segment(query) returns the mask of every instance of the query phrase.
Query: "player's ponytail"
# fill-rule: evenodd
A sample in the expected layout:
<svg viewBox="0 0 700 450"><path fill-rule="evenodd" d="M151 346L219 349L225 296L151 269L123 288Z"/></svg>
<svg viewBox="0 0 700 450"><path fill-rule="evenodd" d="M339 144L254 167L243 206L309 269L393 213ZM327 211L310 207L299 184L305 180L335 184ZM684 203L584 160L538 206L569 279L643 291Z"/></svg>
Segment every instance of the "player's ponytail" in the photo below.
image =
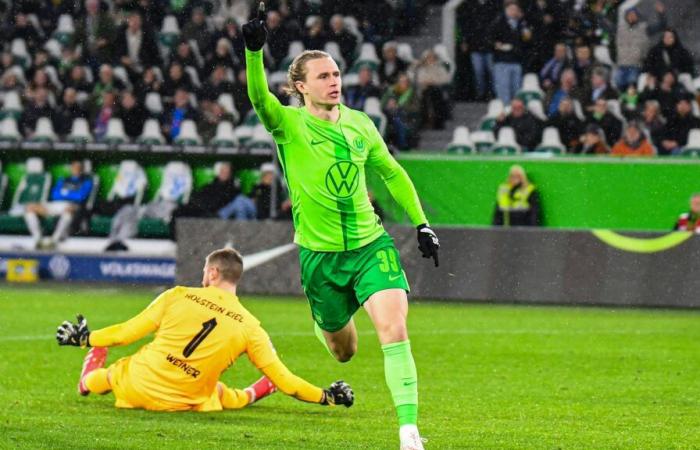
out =
<svg viewBox="0 0 700 450"><path fill-rule="evenodd" d="M296 97L303 106L305 103L302 93L297 88L295 84L298 81L305 81L307 72L306 66L306 62L311 60L323 58L332 58L331 55L323 51L317 50L306 50L295 57L288 69L287 80L288 85L284 87L284 92L288 95Z"/></svg>

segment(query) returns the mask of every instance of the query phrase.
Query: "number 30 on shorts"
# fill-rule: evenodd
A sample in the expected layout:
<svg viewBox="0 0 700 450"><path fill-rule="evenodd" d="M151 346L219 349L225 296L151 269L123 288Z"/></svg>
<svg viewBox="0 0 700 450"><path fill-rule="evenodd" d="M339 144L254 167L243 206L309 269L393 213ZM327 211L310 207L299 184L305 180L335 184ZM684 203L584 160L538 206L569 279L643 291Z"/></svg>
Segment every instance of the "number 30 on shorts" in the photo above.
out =
<svg viewBox="0 0 700 450"><path fill-rule="evenodd" d="M376 252L376 256L380 262L379 268L381 272L388 273L389 271L394 272L399 272L400 268L399 267L397 256L395 251L383 249Z"/></svg>

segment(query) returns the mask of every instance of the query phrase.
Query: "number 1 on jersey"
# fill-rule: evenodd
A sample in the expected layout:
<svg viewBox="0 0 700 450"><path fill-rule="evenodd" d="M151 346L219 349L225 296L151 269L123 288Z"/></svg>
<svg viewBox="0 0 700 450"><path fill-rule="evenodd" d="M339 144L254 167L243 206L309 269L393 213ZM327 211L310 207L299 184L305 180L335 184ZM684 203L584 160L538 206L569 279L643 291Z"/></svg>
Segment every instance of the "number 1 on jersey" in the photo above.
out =
<svg viewBox="0 0 700 450"><path fill-rule="evenodd" d="M183 351L183 357L189 357L202 342L211 332L217 325L217 322L215 318L213 318L208 321L202 323L202 328L192 339L185 347Z"/></svg>

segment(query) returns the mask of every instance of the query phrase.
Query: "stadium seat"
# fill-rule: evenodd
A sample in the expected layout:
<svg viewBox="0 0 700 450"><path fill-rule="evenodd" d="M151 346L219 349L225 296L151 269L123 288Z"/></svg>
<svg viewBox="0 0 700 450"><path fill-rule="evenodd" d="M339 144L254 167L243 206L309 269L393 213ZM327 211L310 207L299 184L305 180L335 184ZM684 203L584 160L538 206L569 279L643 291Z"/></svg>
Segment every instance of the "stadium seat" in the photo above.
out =
<svg viewBox="0 0 700 450"><path fill-rule="evenodd" d="M499 130L497 141L494 144L491 151L495 154L516 154L521 153L521 146L517 143L514 129L510 127L504 127Z"/></svg>
<svg viewBox="0 0 700 450"><path fill-rule="evenodd" d="M195 122L191 120L184 120L181 124L180 128L180 132L174 140L174 144L179 145L201 145L202 141L201 137L199 136Z"/></svg>
<svg viewBox="0 0 700 450"><path fill-rule="evenodd" d="M413 49L411 45L405 42L400 42L397 46L397 57L409 64L413 64L416 60L413 54Z"/></svg>
<svg viewBox="0 0 700 450"><path fill-rule="evenodd" d="M347 65L346 61L342 55L340 48L337 42L333 41L328 41L324 47L324 51L331 55L336 62L342 74L346 71Z"/></svg>
<svg viewBox="0 0 700 450"><path fill-rule="evenodd" d="M0 141L8 142L17 142L22 140L22 136L19 132L17 122L14 118L10 117L5 117L0 124Z"/></svg>
<svg viewBox="0 0 700 450"><path fill-rule="evenodd" d="M693 80L693 88L694 88L692 92L696 93L700 93L700 76L699 76Z"/></svg>
<svg viewBox="0 0 700 450"><path fill-rule="evenodd" d="M155 92L150 92L146 94L144 105L151 115L158 115L162 114L164 109L161 97L159 93Z"/></svg>
<svg viewBox="0 0 700 450"><path fill-rule="evenodd" d="M162 133L159 122L155 119L148 119L144 124L142 132L138 139L138 143L148 145L158 145L163 144L166 142L165 138Z"/></svg>
<svg viewBox="0 0 700 450"><path fill-rule="evenodd" d="M544 97L544 93L540 86L539 81L538 75L534 73L528 73L524 75L521 89L518 91L517 96L519 98L527 105L532 100L538 100L542 101Z"/></svg>
<svg viewBox="0 0 700 450"><path fill-rule="evenodd" d="M441 43L434 45L433 50L438 58L442 63L445 67L449 73L451 80L453 76L456 69L456 66L445 45Z"/></svg>
<svg viewBox="0 0 700 450"><path fill-rule="evenodd" d="M678 82L687 92L692 93L694 92L694 84L692 76L690 73L682 73L678 75Z"/></svg>
<svg viewBox="0 0 700 450"><path fill-rule="evenodd" d="M237 138L233 130L233 125L228 121L221 121L217 126L216 133L214 137L210 144L218 147L236 147Z"/></svg>
<svg viewBox="0 0 700 450"><path fill-rule="evenodd" d="M180 29L176 17L172 15L167 15L163 20L162 26L159 35L159 40L160 44L170 50L174 47L179 38L180 33Z"/></svg>
<svg viewBox="0 0 700 450"><path fill-rule="evenodd" d="M106 133L102 140L102 142L109 144L115 145L117 144L128 143L129 139L125 132L123 122L120 118L112 118L108 121Z"/></svg>
<svg viewBox="0 0 700 450"><path fill-rule="evenodd" d="M44 171L43 159L32 157L34 158L28 158L25 164L25 172L13 194L12 202L7 214L0 215L0 233L7 234L27 233L26 226L23 217L25 206L31 203L41 203L47 201L51 182L51 177L50 173Z"/></svg>
<svg viewBox="0 0 700 450"><path fill-rule="evenodd" d="M688 140L686 146L682 148L681 155L684 156L700 157L700 129L691 129L688 135Z"/></svg>
<svg viewBox="0 0 700 450"><path fill-rule="evenodd" d="M353 16L348 15L343 17L343 21L346 29L357 38L357 45L361 45L364 40L364 36L360 30L358 20Z"/></svg>
<svg viewBox="0 0 700 450"><path fill-rule="evenodd" d="M139 206L142 202L144 193L147 183L147 177L142 167L135 160L124 160L120 162L115 181L110 190L107 197L108 202L117 199L129 199L133 198L133 204ZM94 214L91 218L90 223L90 233L98 235L108 235L110 230L112 217Z"/></svg>
<svg viewBox="0 0 700 450"><path fill-rule="evenodd" d="M548 127L544 129L542 142L538 145L534 151L540 153L562 154L566 152L566 148L562 143L560 137L558 129L554 127Z"/></svg>
<svg viewBox="0 0 700 450"><path fill-rule="evenodd" d="M63 14L59 16L57 28L53 34L53 38L57 40L64 47L68 46L71 42L75 33L75 29L73 19L71 15L67 14Z"/></svg>
<svg viewBox="0 0 700 450"><path fill-rule="evenodd" d="M55 59L60 60L62 53L62 44L58 40L51 38L44 44L43 48L48 52L51 57Z"/></svg>
<svg viewBox="0 0 700 450"><path fill-rule="evenodd" d="M196 68L192 66L185 66L184 68L184 72L186 73L190 80L194 88L199 89L200 89L202 85L201 84L198 73Z"/></svg>
<svg viewBox="0 0 700 450"><path fill-rule="evenodd" d="M279 65L276 70L287 71L292 62L295 57L304 51L304 45L302 41L297 40L290 42L287 55L283 58Z"/></svg>
<svg viewBox="0 0 700 450"><path fill-rule="evenodd" d="M612 99L607 102L608 109L610 113L625 124L627 121L622 112L620 101L615 99Z"/></svg>
<svg viewBox="0 0 700 450"><path fill-rule="evenodd" d="M172 161L167 164L163 170L161 183L154 198L155 201L162 200L175 202L182 205L188 203L193 185L192 171L189 165L183 162L177 161ZM145 238L156 237L166 237L169 233L169 229L168 222L160 219L152 218L143 218L139 220L138 229L138 235Z"/></svg>
<svg viewBox="0 0 700 450"><path fill-rule="evenodd" d="M479 130L470 134L471 139L477 152L482 153L486 153L490 152L495 140L493 132L490 130Z"/></svg>
<svg viewBox="0 0 700 450"><path fill-rule="evenodd" d="M246 146L251 139L253 135L254 126L242 125L234 128L234 135L238 144L242 146Z"/></svg>
<svg viewBox="0 0 700 450"><path fill-rule="evenodd" d="M492 131L494 128L496 123L496 119L505 112L505 106L502 100L498 99L492 99L488 104L487 112L481 122L480 129L486 131Z"/></svg>
<svg viewBox="0 0 700 450"><path fill-rule="evenodd" d="M598 62L609 67L609 68L613 69L616 65L612 59L609 47L605 45L596 45L594 49L594 59Z"/></svg>
<svg viewBox="0 0 700 450"><path fill-rule="evenodd" d="M360 68L365 67L369 67L373 72L377 71L380 61L376 53L376 48L375 50L374 44L368 42L362 44L360 48L360 53L356 60L350 69L350 72L353 73L359 72Z"/></svg>
<svg viewBox="0 0 700 450"><path fill-rule="evenodd" d="M237 123L240 119L240 115L238 111L235 106L234 100L232 95L228 93L223 93L218 97L217 102L225 111L233 116L234 123Z"/></svg>
<svg viewBox="0 0 700 450"><path fill-rule="evenodd" d="M543 104L541 100L536 99L532 99L527 102L527 107L528 111L538 119L542 121L547 121L548 119L545 113Z"/></svg>
<svg viewBox="0 0 700 450"><path fill-rule="evenodd" d="M131 89L132 86L127 72L125 67L121 66L113 66L113 76L124 84L127 88Z"/></svg>
<svg viewBox="0 0 700 450"><path fill-rule="evenodd" d="M246 115L242 124L252 127L260 123L260 120L256 113L254 109L251 109Z"/></svg>
<svg viewBox="0 0 700 450"><path fill-rule="evenodd" d="M204 67L204 58L198 44L196 39L189 39L187 42L191 49L191 51L199 67ZM226 38L221 38L224 39Z"/></svg>
<svg viewBox="0 0 700 450"><path fill-rule="evenodd" d="M253 128L253 132L251 137L247 144L247 148L251 150L275 150L275 146L274 141L271 135L265 128L262 124L258 124Z"/></svg>
<svg viewBox="0 0 700 450"><path fill-rule="evenodd" d="M6 174L2 173L2 163L0 160L0 209L2 209L6 192L7 188L8 180L8 178Z"/></svg>
<svg viewBox="0 0 700 450"><path fill-rule="evenodd" d="M637 79L637 90L640 94L643 91L646 85L649 74L649 73L645 72L641 73Z"/></svg>
<svg viewBox="0 0 700 450"><path fill-rule="evenodd" d="M47 76L50 81L60 92L63 88L63 83L61 82L56 68L48 64L44 69Z"/></svg>
<svg viewBox="0 0 700 450"><path fill-rule="evenodd" d="M381 107L380 100L375 97L370 97L366 99L364 107L364 111L372 120L377 128L381 135L384 136L386 131L387 121L386 115L382 112Z"/></svg>
<svg viewBox="0 0 700 450"><path fill-rule="evenodd" d="M15 38L11 43L10 52L15 58L18 63L26 69L31 66L32 59L28 51L25 39L19 38Z"/></svg>
<svg viewBox="0 0 700 450"><path fill-rule="evenodd" d="M53 128L53 125L50 119L46 117L42 117L37 120L35 131L29 140L33 142L54 142L58 139Z"/></svg>
<svg viewBox="0 0 700 450"><path fill-rule="evenodd" d="M468 127L464 126L459 126L454 129L452 141L448 144L447 149L448 153L461 154L466 154L473 153L474 149L474 145L471 139Z"/></svg>
<svg viewBox="0 0 700 450"><path fill-rule="evenodd" d="M23 107L21 101L20 96L18 92L13 90L5 93L3 105L1 112L2 112L2 118L6 118L10 117L16 119L14 120L19 120L23 111Z"/></svg>
<svg viewBox="0 0 700 450"><path fill-rule="evenodd" d="M579 120L583 121L587 120L584 114L582 105L580 101L574 98L573 102L574 110L575 114Z"/></svg>

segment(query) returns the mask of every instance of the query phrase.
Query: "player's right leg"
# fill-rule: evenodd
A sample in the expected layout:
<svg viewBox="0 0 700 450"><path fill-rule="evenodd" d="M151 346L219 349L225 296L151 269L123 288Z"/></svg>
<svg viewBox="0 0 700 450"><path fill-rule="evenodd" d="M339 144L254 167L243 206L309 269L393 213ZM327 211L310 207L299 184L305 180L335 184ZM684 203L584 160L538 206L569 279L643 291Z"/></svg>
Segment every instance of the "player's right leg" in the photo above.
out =
<svg viewBox="0 0 700 450"><path fill-rule="evenodd" d="M315 325L315 330L319 339L326 347L329 352L340 362L348 362L356 352L358 340L356 328L353 320L351 319L344 327L337 331L331 332L321 329L317 322Z"/></svg>
<svg viewBox="0 0 700 450"><path fill-rule="evenodd" d="M91 393L103 394L111 391L111 386L109 380L108 370L103 368L105 364L107 355L107 348L103 347L93 347L88 352L85 357L78 385L78 391L81 395L85 396Z"/></svg>
<svg viewBox="0 0 700 450"><path fill-rule="evenodd" d="M240 409L258 401L272 394L277 391L276 386L266 377L264 376L244 390L238 389L230 388L221 382L217 382L217 390L221 404L224 409Z"/></svg>

